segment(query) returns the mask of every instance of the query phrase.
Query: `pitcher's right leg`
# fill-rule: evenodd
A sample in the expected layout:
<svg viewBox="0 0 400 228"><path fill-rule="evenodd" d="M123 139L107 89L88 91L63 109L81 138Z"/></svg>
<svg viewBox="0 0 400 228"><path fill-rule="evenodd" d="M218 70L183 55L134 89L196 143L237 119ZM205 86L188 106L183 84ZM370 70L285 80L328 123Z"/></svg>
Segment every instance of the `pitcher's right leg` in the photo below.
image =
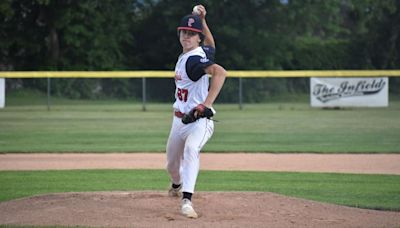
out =
<svg viewBox="0 0 400 228"><path fill-rule="evenodd" d="M174 185L175 189L172 189L172 186L168 194L175 196L179 196L179 192L181 188L181 182L182 182L180 173L180 169L184 146L184 140L180 136L178 131L180 122L180 119L174 117L173 123L167 144L166 150L167 162L166 167L171 179L172 184L170 185Z"/></svg>

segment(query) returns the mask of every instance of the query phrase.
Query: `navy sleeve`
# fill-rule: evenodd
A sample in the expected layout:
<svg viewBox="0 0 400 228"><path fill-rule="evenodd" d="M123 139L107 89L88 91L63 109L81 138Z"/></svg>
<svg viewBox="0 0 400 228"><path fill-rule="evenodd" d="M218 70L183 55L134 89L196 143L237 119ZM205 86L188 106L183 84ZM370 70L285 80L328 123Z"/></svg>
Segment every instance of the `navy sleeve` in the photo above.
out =
<svg viewBox="0 0 400 228"><path fill-rule="evenodd" d="M186 71L189 77L192 81L196 81L200 79L205 74L205 68L206 68L211 65L214 64L214 55L215 51L216 50L211 47L210 46L208 50L204 49L205 48L207 47L203 47L203 49L206 53L206 57L202 58L201 56L190 56L187 61L186 64Z"/></svg>
<svg viewBox="0 0 400 228"><path fill-rule="evenodd" d="M214 62L215 62L215 48L214 48L210 46L202 46L202 48L206 54L207 58Z"/></svg>

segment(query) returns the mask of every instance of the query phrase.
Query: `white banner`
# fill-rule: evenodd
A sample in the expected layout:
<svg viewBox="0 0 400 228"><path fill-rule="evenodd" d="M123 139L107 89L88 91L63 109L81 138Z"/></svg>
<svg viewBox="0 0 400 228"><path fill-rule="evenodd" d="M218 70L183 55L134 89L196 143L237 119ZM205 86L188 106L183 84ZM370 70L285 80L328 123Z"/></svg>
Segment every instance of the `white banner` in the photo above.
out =
<svg viewBox="0 0 400 228"><path fill-rule="evenodd" d="M378 78L310 78L310 88L311 106L314 107L388 107L388 77L380 77Z"/></svg>
<svg viewBox="0 0 400 228"><path fill-rule="evenodd" d="M0 108L4 108L5 106L5 80L4 78L0 78Z"/></svg>

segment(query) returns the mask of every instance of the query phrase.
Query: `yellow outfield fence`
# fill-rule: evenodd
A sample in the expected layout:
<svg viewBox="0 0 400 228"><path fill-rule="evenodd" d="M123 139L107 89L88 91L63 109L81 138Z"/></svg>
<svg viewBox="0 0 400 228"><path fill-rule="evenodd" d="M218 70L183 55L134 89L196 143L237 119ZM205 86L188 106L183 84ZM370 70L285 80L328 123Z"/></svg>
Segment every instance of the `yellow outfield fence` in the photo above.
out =
<svg viewBox="0 0 400 228"><path fill-rule="evenodd" d="M0 78L169 78L174 77L174 71L155 71L149 70L147 71L0 71ZM239 70L228 71L228 77L249 78L282 78L305 77L400 77L400 70L304 70L282 71L261 71Z"/></svg>
<svg viewBox="0 0 400 228"><path fill-rule="evenodd" d="M49 111L50 109L51 78L142 78L142 110L146 112L146 78L174 78L174 71L140 70L142 71L0 71L0 78L47 78L47 106ZM304 70L282 71L263 71L241 70L228 71L228 77L239 78L238 87L239 109L242 109L243 99L243 89L242 82L244 78L294 78L317 77L396 77L400 77L400 70Z"/></svg>

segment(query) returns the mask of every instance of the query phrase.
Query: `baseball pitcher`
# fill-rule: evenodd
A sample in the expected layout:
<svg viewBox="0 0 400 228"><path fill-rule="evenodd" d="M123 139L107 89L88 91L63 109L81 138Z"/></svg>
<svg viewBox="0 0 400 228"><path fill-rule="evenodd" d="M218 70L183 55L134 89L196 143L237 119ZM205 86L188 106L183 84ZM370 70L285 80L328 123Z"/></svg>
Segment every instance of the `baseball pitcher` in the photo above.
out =
<svg viewBox="0 0 400 228"><path fill-rule="evenodd" d="M174 113L172 125L166 148L167 162L167 169L172 183L169 190L169 196L174 197L178 197L182 196L181 207L181 213L188 218L197 218L198 216L193 208L192 199L199 170L200 151L213 134L214 128L214 124L211 118L215 113L212 106L220 91L224 83L226 76L226 72L224 68L214 62L215 46L214 39L206 22L206 8L200 4L194 7L192 14L183 17L177 30L180 43L182 47L182 52L178 58L175 69L175 101L173 105ZM209 76L211 76L211 81L209 84Z"/></svg>

